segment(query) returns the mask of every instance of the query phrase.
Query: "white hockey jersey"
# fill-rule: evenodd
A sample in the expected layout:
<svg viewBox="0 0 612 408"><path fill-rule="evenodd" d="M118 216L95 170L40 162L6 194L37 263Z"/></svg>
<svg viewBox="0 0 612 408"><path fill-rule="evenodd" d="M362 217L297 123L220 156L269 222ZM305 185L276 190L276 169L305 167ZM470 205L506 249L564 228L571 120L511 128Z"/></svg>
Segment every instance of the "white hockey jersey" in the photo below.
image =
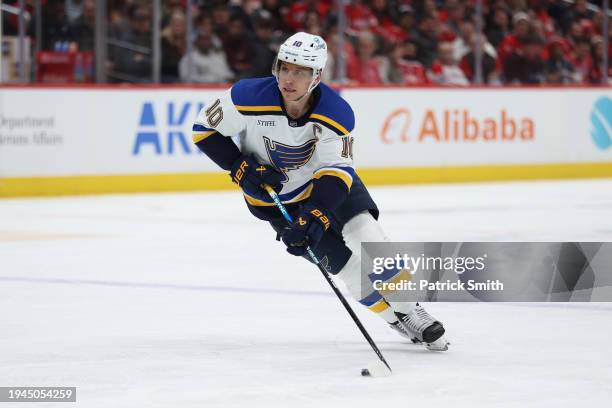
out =
<svg viewBox="0 0 612 408"><path fill-rule="evenodd" d="M211 102L201 110L193 127L193 139L196 143L216 133L229 137L239 136L239 148L244 155L253 155L260 163L272 166L284 175L283 186L279 196L284 203L296 202L307 198L312 190L312 180L324 176L338 176L350 189L354 175L351 132L354 127L354 114L349 104L328 86L321 84L313 91L314 101L309 111L301 119L292 119L286 114L278 86L274 77L241 80L219 98ZM248 204L259 206L273 206L272 199L264 201L245 195Z"/></svg>

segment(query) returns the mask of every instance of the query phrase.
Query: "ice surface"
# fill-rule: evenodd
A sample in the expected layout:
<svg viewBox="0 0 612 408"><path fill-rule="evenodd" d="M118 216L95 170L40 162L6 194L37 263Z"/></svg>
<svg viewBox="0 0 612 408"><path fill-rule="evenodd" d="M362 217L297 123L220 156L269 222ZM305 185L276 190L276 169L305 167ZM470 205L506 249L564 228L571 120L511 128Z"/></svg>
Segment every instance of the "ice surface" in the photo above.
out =
<svg viewBox="0 0 612 408"><path fill-rule="evenodd" d="M612 304L428 304L429 312L444 321L452 347L447 353L432 353L402 340L376 317L353 302L355 309L393 368L393 377L375 379L360 376L360 372L375 356L313 265L287 255L269 227L251 217L237 192L212 193L119 195L41 199L0 200L0 386L78 386L76 406L89 407L371 407L375 406L430 407L604 407L612 397ZM381 222L390 237L398 241L612 241L612 181L599 181L469 184L371 189L382 211ZM14 403L11 407L60 406L56 404Z"/></svg>

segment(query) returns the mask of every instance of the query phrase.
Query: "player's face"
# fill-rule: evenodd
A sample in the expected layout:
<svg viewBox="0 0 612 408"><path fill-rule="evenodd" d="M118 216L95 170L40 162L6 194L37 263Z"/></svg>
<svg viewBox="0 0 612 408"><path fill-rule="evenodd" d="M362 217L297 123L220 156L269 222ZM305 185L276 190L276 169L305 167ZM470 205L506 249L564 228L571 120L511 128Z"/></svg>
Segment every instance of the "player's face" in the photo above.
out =
<svg viewBox="0 0 612 408"><path fill-rule="evenodd" d="M308 90L308 88L312 80L312 69L288 63L282 62L279 71L279 87L284 100L289 102L297 100L305 94Z"/></svg>

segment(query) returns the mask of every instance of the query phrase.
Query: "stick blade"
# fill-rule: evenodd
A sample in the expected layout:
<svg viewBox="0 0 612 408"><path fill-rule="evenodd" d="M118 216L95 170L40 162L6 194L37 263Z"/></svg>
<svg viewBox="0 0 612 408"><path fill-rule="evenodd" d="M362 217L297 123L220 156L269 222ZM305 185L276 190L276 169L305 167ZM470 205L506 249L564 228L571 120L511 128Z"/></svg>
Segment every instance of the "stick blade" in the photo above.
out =
<svg viewBox="0 0 612 408"><path fill-rule="evenodd" d="M377 360L378 361L371 362L367 367L367 368L362 370L362 376L381 377L389 377L392 373L391 369L381 361Z"/></svg>

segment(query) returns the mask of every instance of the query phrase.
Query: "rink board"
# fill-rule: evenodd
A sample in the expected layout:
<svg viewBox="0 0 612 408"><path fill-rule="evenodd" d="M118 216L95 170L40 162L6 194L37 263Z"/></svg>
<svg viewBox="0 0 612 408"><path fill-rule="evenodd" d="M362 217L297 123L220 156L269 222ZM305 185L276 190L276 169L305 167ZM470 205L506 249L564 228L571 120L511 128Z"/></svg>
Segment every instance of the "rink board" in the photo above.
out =
<svg viewBox="0 0 612 408"><path fill-rule="evenodd" d="M526 89L385 89L349 88L341 91L355 111L356 121L354 149L356 166L361 176L371 185L502 180L612 177L612 102L610 88ZM221 94L224 89L152 88L0 88L0 196L20 196L155 191L215 190L233 188L227 177L191 143L191 125L201 107Z"/></svg>

